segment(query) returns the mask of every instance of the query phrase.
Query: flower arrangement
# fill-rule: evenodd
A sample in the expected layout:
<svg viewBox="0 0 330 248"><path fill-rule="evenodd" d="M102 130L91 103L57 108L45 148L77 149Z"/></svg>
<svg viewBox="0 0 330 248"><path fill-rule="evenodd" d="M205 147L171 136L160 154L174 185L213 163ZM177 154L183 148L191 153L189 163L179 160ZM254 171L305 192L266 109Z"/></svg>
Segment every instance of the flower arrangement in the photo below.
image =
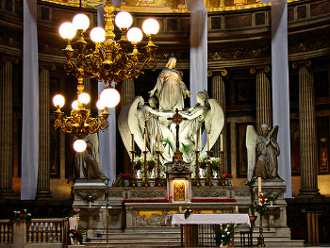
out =
<svg viewBox="0 0 330 248"><path fill-rule="evenodd" d="M79 212L75 210L71 209L66 212L67 217L73 217L77 215L78 213L79 215Z"/></svg>
<svg viewBox="0 0 330 248"><path fill-rule="evenodd" d="M208 164L208 158L206 157L199 157L198 164L199 162L199 168L204 169L206 169Z"/></svg>
<svg viewBox="0 0 330 248"><path fill-rule="evenodd" d="M152 156L151 156L147 158L147 170L148 172L152 172L154 168L155 168L157 163L156 164L157 160L156 157Z"/></svg>
<svg viewBox="0 0 330 248"><path fill-rule="evenodd" d="M81 244L83 243L83 236L85 232L85 230L82 226L78 225L77 229L71 229L68 233L70 238L73 238L71 239L76 240Z"/></svg>
<svg viewBox="0 0 330 248"><path fill-rule="evenodd" d="M226 178L232 178L232 174L224 174L223 177Z"/></svg>
<svg viewBox="0 0 330 248"><path fill-rule="evenodd" d="M184 216L186 220L191 214L192 212L192 209L188 207L189 208L185 209L185 211Z"/></svg>
<svg viewBox="0 0 330 248"><path fill-rule="evenodd" d="M124 180L130 180L131 179L131 175L127 173L123 174L122 173L121 178Z"/></svg>
<svg viewBox="0 0 330 248"><path fill-rule="evenodd" d="M220 163L220 158L212 157L211 156L210 161L211 169L214 171L218 172L219 171Z"/></svg>
<svg viewBox="0 0 330 248"><path fill-rule="evenodd" d="M22 210L24 211L16 210L14 211L14 215L11 219L11 220L20 221L24 221L31 222L31 213L27 212L27 209Z"/></svg>
<svg viewBox="0 0 330 248"><path fill-rule="evenodd" d="M135 166L135 170L141 170L142 166L144 163L144 159L141 157L135 157L134 162Z"/></svg>
<svg viewBox="0 0 330 248"><path fill-rule="evenodd" d="M255 211L259 213L261 217L262 216L263 216L268 209L267 205L272 201L276 201L278 196L276 196L268 194L260 193L258 197L258 200L259 201L255 202Z"/></svg>
<svg viewBox="0 0 330 248"><path fill-rule="evenodd" d="M230 243L231 239L235 229L235 226L232 224L227 224L223 225L214 225L213 228L215 233L215 237L216 245L218 246L223 245L221 246L226 245Z"/></svg>
<svg viewBox="0 0 330 248"><path fill-rule="evenodd" d="M94 198L93 200L92 196L88 196L84 198L84 202L87 203L94 203Z"/></svg>

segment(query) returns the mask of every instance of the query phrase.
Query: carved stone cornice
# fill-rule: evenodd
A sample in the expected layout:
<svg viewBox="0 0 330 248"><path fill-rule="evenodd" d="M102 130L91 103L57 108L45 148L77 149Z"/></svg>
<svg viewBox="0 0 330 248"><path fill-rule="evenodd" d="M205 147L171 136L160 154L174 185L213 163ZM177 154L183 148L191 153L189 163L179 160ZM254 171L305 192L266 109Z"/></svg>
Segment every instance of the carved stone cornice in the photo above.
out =
<svg viewBox="0 0 330 248"><path fill-rule="evenodd" d="M301 61L296 61L292 63L292 68L295 69L296 69L303 66L310 67L311 65L311 61L309 60L299 60Z"/></svg>
<svg viewBox="0 0 330 248"><path fill-rule="evenodd" d="M225 69L216 69L212 70L208 70L207 75L209 77L211 77L214 72L217 73L218 71L221 75L222 76L224 77L228 75L228 71Z"/></svg>
<svg viewBox="0 0 330 248"><path fill-rule="evenodd" d="M258 67L253 67L250 69L250 73L253 74L254 74L258 71L264 71L266 73L270 72L270 66L256 66Z"/></svg>
<svg viewBox="0 0 330 248"><path fill-rule="evenodd" d="M269 55L270 55L270 51L271 51L269 46L265 47L255 48L241 48L225 49L221 49L217 51L211 52L209 53L209 57L210 59L215 61L220 60L243 59L252 58L263 57Z"/></svg>
<svg viewBox="0 0 330 248"><path fill-rule="evenodd" d="M57 70L56 69L56 65L52 63L44 62L39 62L39 68L42 69L49 69L53 71Z"/></svg>

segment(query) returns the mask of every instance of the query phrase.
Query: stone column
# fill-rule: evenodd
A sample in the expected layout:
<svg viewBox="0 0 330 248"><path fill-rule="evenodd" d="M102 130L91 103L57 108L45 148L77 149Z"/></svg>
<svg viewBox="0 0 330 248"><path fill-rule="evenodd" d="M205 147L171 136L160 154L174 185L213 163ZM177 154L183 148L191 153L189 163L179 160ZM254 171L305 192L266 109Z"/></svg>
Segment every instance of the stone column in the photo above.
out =
<svg viewBox="0 0 330 248"><path fill-rule="evenodd" d="M269 125L269 127L272 127L272 106L271 91L271 87L270 82L266 74L270 71L270 67L268 66L262 66L258 67L254 67L250 69L251 74L256 74L256 127L258 134L260 129L261 125L265 123Z"/></svg>
<svg viewBox="0 0 330 248"><path fill-rule="evenodd" d="M215 74L212 78L211 94L210 98L212 98L218 101L223 110L224 114L226 113L226 96L224 78L228 73L226 69L221 69L214 71L210 71L208 72L208 76L212 76L213 72ZM224 142L223 146L225 151L224 154L224 161L227 161L226 136L226 122L224 119L224 126L222 132L223 139L221 142ZM212 156L216 157L220 157L220 156L220 136L212 148L213 152ZM227 165L228 164L224 163L225 165L224 172L227 173L228 171Z"/></svg>
<svg viewBox="0 0 330 248"><path fill-rule="evenodd" d="M120 83L121 89L121 106L123 106L128 103L132 103L134 101L135 97L135 89L134 80L132 79L126 79Z"/></svg>
<svg viewBox="0 0 330 248"><path fill-rule="evenodd" d="M39 157L38 178L37 195L37 199L47 199L52 197L50 189L50 102L51 100L49 94L49 73L50 67L47 65L40 65L39 88L39 151Z"/></svg>
<svg viewBox="0 0 330 248"><path fill-rule="evenodd" d="M13 123L12 118L13 114L12 83L13 67L13 63L12 59L5 56L2 57L0 74L1 72L0 101L0 129L0 142L1 147L0 160L0 198L13 196L12 183L13 159L13 149L12 151L13 143L13 131L12 133Z"/></svg>
<svg viewBox="0 0 330 248"><path fill-rule="evenodd" d="M317 157L316 134L316 122L315 118L314 95L314 91L313 72L310 67L312 61L306 60L302 61L294 62L292 66L295 69L299 68L299 120L300 142L300 156L301 178L301 187L299 195L296 197L305 198L312 198L320 195L317 180Z"/></svg>

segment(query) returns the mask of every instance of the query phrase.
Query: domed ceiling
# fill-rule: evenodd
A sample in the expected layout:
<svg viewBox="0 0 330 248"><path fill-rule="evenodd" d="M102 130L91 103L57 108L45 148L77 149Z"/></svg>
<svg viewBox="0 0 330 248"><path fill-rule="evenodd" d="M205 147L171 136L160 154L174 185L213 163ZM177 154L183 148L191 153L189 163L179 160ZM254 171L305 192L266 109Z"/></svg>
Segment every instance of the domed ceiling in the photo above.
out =
<svg viewBox="0 0 330 248"><path fill-rule="evenodd" d="M134 11L137 12L187 12L186 0L123 0L121 5L128 7L134 7ZM207 8L209 12L216 11L235 10L239 9L254 8L262 7L267 5L260 2L260 0L204 0L204 3ZM74 7L95 8L99 5L104 3L106 0L42 0L42 1ZM112 0L116 6L116 2L120 2L120 0ZM301 0L288 0L288 2L295 2Z"/></svg>

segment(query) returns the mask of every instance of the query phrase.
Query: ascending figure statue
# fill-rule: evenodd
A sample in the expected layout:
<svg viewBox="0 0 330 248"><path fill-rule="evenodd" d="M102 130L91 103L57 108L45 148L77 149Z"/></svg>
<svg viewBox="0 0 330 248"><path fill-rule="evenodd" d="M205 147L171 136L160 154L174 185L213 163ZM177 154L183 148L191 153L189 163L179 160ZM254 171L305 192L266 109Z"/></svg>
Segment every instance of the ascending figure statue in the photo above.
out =
<svg viewBox="0 0 330 248"><path fill-rule="evenodd" d="M171 57L168 62L165 69L164 68L157 78L157 82L153 90L149 91L150 97L155 95L158 99L159 103L159 111L168 110L174 111L176 108L181 111L184 107L184 100L187 96L190 97L190 92L182 80L179 72L175 69L176 63L176 58Z"/></svg>
<svg viewBox="0 0 330 248"><path fill-rule="evenodd" d="M280 153L280 149L278 144L276 140L278 131L278 126L276 126L271 130L267 124L262 124L260 131L260 136L258 136L253 127L249 125L246 132L246 142L248 153L248 182L254 177L260 177L263 179L272 179L279 178L278 173L278 166L277 157ZM257 156L254 155L257 153Z"/></svg>

